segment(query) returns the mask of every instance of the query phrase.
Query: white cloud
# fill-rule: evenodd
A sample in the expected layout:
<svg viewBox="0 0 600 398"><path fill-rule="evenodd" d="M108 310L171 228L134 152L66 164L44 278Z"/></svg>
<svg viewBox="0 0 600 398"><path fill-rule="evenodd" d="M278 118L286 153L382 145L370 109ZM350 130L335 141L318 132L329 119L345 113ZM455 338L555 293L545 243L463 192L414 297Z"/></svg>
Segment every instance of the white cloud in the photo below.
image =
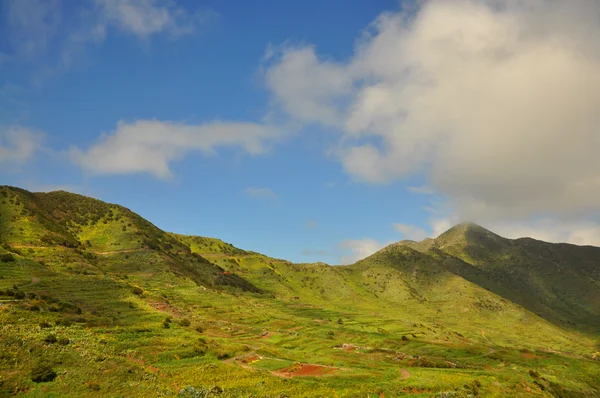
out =
<svg viewBox="0 0 600 398"><path fill-rule="evenodd" d="M0 55L1 61L8 60L33 68L33 82L37 83L46 78L66 71L77 59L82 58L88 45L102 43L110 32L123 32L145 41L154 36L161 35L175 38L194 33L217 15L209 10L187 10L172 0L94 0L74 2L67 2L59 0L7 0L5 7L6 12L1 16L0 22L7 27L4 31L11 46L8 51Z"/></svg>
<svg viewBox="0 0 600 398"><path fill-rule="evenodd" d="M587 217L600 204L600 111L600 45L599 2L564 0L513 1L509 0L431 0L420 4L415 14L387 13L380 16L360 39L353 56L342 63L318 55L312 46L283 49L264 74L275 102L290 118L303 123L319 123L337 130L341 136L336 153L345 170L355 178L370 182L387 182L418 173L427 176L427 185L445 197L460 219L493 222L504 219L536 219L540 217L563 217L568 221Z"/></svg>
<svg viewBox="0 0 600 398"><path fill-rule="evenodd" d="M102 10L104 18L107 24L114 24L122 30L141 38L145 38L155 34L165 32L173 36L177 36L192 33L198 23L207 15L203 14L192 14L185 9L177 5L174 1L168 0L95 0Z"/></svg>
<svg viewBox="0 0 600 398"><path fill-rule="evenodd" d="M10 0L5 5L6 9L5 21L10 42L16 47L20 56L31 57L47 51L50 41L55 37L59 30L63 17L61 8L58 0Z"/></svg>
<svg viewBox="0 0 600 398"><path fill-rule="evenodd" d="M426 195L434 195L436 191L432 188L428 186L411 186L406 188L409 192Z"/></svg>
<svg viewBox="0 0 600 398"><path fill-rule="evenodd" d="M277 199L278 195L270 188L266 187L249 187L244 190L245 194L253 198L268 199Z"/></svg>
<svg viewBox="0 0 600 398"><path fill-rule="evenodd" d="M394 228L401 233L404 239L409 240L420 241L424 239L429 235L427 231L423 228L411 225L398 223L394 224Z"/></svg>
<svg viewBox="0 0 600 398"><path fill-rule="evenodd" d="M371 238L362 238L364 239L352 240L346 240L339 243L338 248L345 253L339 257L340 264L352 264L373 254L383 248L395 242L392 241L379 242Z"/></svg>
<svg viewBox="0 0 600 398"><path fill-rule="evenodd" d="M167 179L173 176L169 164L184 157L189 151L199 151L205 154L212 154L217 147L238 147L252 155L259 155L267 150L266 142L277 136L277 131L271 127L250 123L216 122L198 125L193 125L153 120L138 120L132 123L120 121L115 131L102 137L96 144L85 150L78 148L71 148L70 153L73 161L92 173L104 174L148 173L162 179Z"/></svg>
<svg viewBox="0 0 600 398"><path fill-rule="evenodd" d="M36 152L42 149L43 137L43 133L18 125L0 127L0 163L5 163L24 164L34 156Z"/></svg>

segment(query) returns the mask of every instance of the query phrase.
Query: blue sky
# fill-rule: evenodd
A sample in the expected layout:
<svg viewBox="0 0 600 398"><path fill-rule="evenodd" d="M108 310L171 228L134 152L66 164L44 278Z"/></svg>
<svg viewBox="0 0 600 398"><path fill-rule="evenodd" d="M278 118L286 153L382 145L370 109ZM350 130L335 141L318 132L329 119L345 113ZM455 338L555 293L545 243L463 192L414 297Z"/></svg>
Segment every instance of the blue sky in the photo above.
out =
<svg viewBox="0 0 600 398"><path fill-rule="evenodd" d="M547 240L599 244L597 132L589 127L597 125L600 85L593 72L600 65L595 35L599 7L591 2L542 1L529 8L507 0L488 2L461 0L419 2L379 1L273 1L93 0L83 1L1 0L0 15L0 183L36 190L65 189L127 206L167 231L221 238L240 247L299 262L348 263L395 241L435 236L458 221L472 220L510 237L532 236Z"/></svg>

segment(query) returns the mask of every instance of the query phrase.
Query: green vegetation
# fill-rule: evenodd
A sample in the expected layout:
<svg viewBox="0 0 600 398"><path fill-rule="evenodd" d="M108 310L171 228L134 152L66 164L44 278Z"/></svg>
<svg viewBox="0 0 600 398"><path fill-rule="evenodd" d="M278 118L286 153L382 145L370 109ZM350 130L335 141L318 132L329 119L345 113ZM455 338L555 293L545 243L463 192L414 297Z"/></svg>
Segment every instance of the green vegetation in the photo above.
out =
<svg viewBox="0 0 600 398"><path fill-rule="evenodd" d="M0 187L0 395L131 397L165 396L200 397L376 397L380 396L493 397L519 396L592 397L600 395L600 323L599 248L555 245L529 239L507 240L474 225L459 225L435 240L397 243L351 266L331 267L324 264L295 264L234 247L217 239L182 236L165 232L123 207L64 192L35 194L15 188Z"/></svg>

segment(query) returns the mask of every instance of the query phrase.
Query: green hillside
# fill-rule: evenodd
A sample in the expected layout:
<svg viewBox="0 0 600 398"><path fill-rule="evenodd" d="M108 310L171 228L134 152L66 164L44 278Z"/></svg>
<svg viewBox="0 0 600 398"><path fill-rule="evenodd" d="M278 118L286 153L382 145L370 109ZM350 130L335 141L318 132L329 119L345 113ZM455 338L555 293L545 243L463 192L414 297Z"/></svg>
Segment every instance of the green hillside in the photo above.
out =
<svg viewBox="0 0 600 398"><path fill-rule="evenodd" d="M566 244L553 244L526 238L512 240L501 237L474 224L462 224L452 228L434 240L408 244L408 246L434 257L441 257L446 269L480 286L520 305L552 322L563 325L600 332L600 248L588 246L584 247Z"/></svg>
<svg viewBox="0 0 600 398"><path fill-rule="evenodd" d="M238 248L214 238L184 236L163 231L126 208L67 192L33 193L10 187L0 187L0 396L117 397L179 396L186 397L371 397L418 396L453 397L483 396L592 397L600 395L600 357L598 248L554 245L529 239L507 240L474 225L459 225L436 239L422 242L400 242L350 266L332 267L322 263L296 264Z"/></svg>

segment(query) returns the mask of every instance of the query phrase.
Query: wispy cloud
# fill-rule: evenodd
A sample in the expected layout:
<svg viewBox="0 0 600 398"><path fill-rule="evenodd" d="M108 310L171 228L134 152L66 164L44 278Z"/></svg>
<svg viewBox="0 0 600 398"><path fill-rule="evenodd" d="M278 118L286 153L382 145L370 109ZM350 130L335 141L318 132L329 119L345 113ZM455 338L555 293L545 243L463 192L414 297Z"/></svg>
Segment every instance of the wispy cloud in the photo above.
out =
<svg viewBox="0 0 600 398"><path fill-rule="evenodd" d="M340 264L352 264L371 255L394 242L392 241L380 242L371 238L362 238L364 239L348 240L343 241L338 244L338 249L342 251L343 254L339 257Z"/></svg>
<svg viewBox="0 0 600 398"><path fill-rule="evenodd" d="M331 254L329 251L321 249L313 249L307 248L302 251L302 255L305 256L319 256L324 257L331 256Z"/></svg>
<svg viewBox="0 0 600 398"><path fill-rule="evenodd" d="M244 190L244 193L251 198L264 199L278 199L279 197L271 188L265 187L249 187Z"/></svg>
<svg viewBox="0 0 600 398"><path fill-rule="evenodd" d="M44 135L42 132L32 129L17 125L10 126L0 126L0 163L24 164L32 159L36 153L43 148Z"/></svg>
<svg viewBox="0 0 600 398"><path fill-rule="evenodd" d="M93 174L116 174L147 173L161 179L172 178L171 163L182 158L190 152L195 151L207 154L212 154L217 147L237 147L251 155L258 155L267 151L266 143L277 136L277 131L271 127L250 123L216 122L196 125L156 120L139 120L131 123L120 121L115 131L102 137L97 143L86 149L71 148L70 155L74 162Z"/></svg>
<svg viewBox="0 0 600 398"><path fill-rule="evenodd" d="M423 228L407 224L396 223L398 224L394 224L394 228L402 234L403 238L409 240L420 241L428 237L429 233Z"/></svg>
<svg viewBox="0 0 600 398"><path fill-rule="evenodd" d="M134 35L140 38L146 38L157 33L166 33L172 37L177 37L194 32L198 25L215 16L215 12L203 11L191 12L171 1L149 0L95 0L102 12L101 19L108 25L114 25L123 31Z"/></svg>
<svg viewBox="0 0 600 398"><path fill-rule="evenodd" d="M89 46L101 44L111 32L129 35L144 41L146 46L151 37L162 35L173 39L192 34L216 18L217 14L213 11L202 9L190 10L171 0L96 0L69 2L57 0L7 0L5 7L6 11L0 21L6 28L3 32L12 46L0 56L2 61L30 67L34 73L33 82L38 83L46 78L65 72L84 54Z"/></svg>

